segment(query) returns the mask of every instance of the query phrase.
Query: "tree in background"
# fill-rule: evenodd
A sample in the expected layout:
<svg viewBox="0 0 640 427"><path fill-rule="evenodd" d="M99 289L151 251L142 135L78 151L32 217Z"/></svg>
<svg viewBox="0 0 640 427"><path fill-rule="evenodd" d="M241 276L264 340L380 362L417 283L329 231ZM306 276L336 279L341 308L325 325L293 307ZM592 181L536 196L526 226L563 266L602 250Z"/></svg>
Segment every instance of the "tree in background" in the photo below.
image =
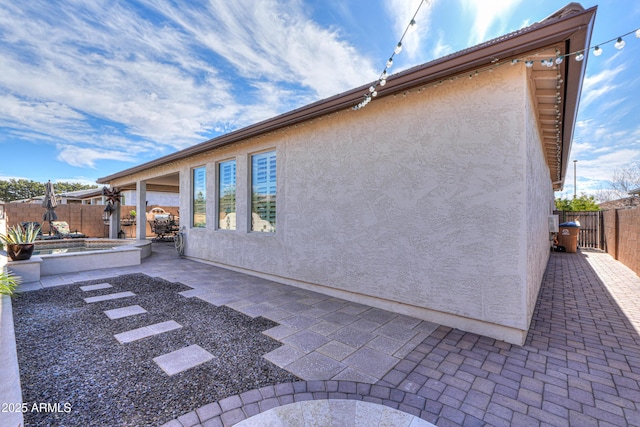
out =
<svg viewBox="0 0 640 427"><path fill-rule="evenodd" d="M613 189L617 194L618 198L624 198L629 197L629 192L638 188L640 188L640 161L638 162L631 163L625 167L615 170L613 176L611 185Z"/></svg>
<svg viewBox="0 0 640 427"><path fill-rule="evenodd" d="M20 200L45 195L45 183L38 182L24 179L11 179L9 180L0 180L0 201L9 202L16 200ZM98 185L89 185L76 183L58 182L54 184L56 194L88 189L98 188Z"/></svg>
<svg viewBox="0 0 640 427"><path fill-rule="evenodd" d="M630 191L640 188L640 161L636 161L627 164L623 167L616 169L613 173L611 180L610 188L597 190L595 194L596 199L602 202L624 199L630 197Z"/></svg>
<svg viewBox="0 0 640 427"><path fill-rule="evenodd" d="M563 211L596 211L600 210L597 202L594 196L588 196L583 193L578 197L574 199L573 198L569 199L556 198L555 202L556 210Z"/></svg>

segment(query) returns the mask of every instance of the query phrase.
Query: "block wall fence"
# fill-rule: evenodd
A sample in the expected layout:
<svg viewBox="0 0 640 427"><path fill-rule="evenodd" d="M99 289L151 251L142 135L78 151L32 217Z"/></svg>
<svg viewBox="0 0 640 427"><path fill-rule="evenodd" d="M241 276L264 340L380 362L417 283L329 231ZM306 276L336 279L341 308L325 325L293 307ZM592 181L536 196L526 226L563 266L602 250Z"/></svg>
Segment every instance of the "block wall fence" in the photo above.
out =
<svg viewBox="0 0 640 427"><path fill-rule="evenodd" d="M619 209L603 211L604 245L603 249L615 258L640 275L640 208L632 209Z"/></svg>
<svg viewBox="0 0 640 427"><path fill-rule="evenodd" d="M108 236L108 227L103 220L104 205L60 204L55 209L58 219L68 223L71 231L77 231L93 238L104 238ZM16 225L25 222L41 222L43 235L49 234L49 225L42 220L45 211L41 204L15 203L4 203L3 206L7 227ZM135 237L137 224L132 226L122 227L126 237ZM121 205L121 217L128 216L130 211L137 208L132 205ZM178 215L178 206L159 206L172 215ZM147 221L143 217L149 238L154 236ZM148 211L158 206L147 206Z"/></svg>

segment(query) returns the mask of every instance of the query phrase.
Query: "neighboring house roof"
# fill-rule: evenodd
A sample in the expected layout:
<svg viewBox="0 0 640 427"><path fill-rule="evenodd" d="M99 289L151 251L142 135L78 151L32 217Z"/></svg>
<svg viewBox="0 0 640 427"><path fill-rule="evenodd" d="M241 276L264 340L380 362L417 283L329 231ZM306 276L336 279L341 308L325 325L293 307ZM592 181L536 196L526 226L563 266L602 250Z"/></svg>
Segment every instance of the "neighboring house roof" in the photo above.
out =
<svg viewBox="0 0 640 427"><path fill-rule="evenodd" d="M102 188L97 188L93 189L89 189L66 192L55 192L57 200L66 199L71 199L80 200L92 197L95 197L102 194ZM12 201L12 203L41 203L44 198L44 195L40 195L25 199L21 199Z"/></svg>
<svg viewBox="0 0 640 427"><path fill-rule="evenodd" d="M61 193L57 193L56 195L62 197L77 199L83 199L100 196L102 195L102 188L92 188L94 189L89 189L73 191Z"/></svg>
<svg viewBox="0 0 640 427"><path fill-rule="evenodd" d="M640 197L634 196L631 197L623 198L615 200L604 202L598 205L601 210L622 209L634 208L640 205Z"/></svg>
<svg viewBox="0 0 640 427"><path fill-rule="evenodd" d="M636 189L631 190L630 189L629 194L634 195L640 195L640 188L636 188Z"/></svg>
<svg viewBox="0 0 640 427"><path fill-rule="evenodd" d="M596 7L585 10L579 3L571 3L543 20L511 33L390 76L385 87L378 87L378 99L475 71L509 63L511 59L540 53L531 72L535 94L538 118L546 157L555 191L563 186L574 128L592 29L595 18ZM348 109L359 103L372 83L362 86L212 139L177 152L99 179L97 183L105 183L230 144L338 111ZM558 79L555 67L548 68L538 63L541 59L574 53L584 51L586 60L579 62L568 56L564 62Z"/></svg>

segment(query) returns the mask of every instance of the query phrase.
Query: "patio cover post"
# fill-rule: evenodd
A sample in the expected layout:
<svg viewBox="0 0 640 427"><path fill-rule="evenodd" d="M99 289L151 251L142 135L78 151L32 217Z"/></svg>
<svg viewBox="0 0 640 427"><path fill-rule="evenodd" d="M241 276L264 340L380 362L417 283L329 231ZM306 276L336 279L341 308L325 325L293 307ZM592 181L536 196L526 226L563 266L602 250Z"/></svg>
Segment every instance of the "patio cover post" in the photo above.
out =
<svg viewBox="0 0 640 427"><path fill-rule="evenodd" d="M120 217L121 213L121 203L115 203L113 207L114 208L112 212L110 217L109 228L109 239L118 239L118 234L121 229Z"/></svg>
<svg viewBox="0 0 640 427"><path fill-rule="evenodd" d="M136 184L136 240L146 240L146 181L137 181Z"/></svg>

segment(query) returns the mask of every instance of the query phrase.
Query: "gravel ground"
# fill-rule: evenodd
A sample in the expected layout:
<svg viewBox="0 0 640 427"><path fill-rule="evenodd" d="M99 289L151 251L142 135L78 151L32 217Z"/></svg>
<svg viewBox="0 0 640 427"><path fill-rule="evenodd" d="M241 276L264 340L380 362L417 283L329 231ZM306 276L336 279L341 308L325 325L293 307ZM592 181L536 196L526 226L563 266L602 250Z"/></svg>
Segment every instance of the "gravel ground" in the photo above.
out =
<svg viewBox="0 0 640 427"><path fill-rule="evenodd" d="M189 287L140 274L133 274L24 293L13 301L15 329L24 402L30 410L24 414L26 426L144 426L161 424L207 403L266 385L298 380L295 376L263 359L262 355L282 345L261 332L278 324L263 318L252 319L227 307L217 307L196 298L185 298L177 294ZM215 356L212 361L169 377L153 362L153 358L196 343ZM183 328L138 341L122 345L114 338L114 334L169 320L176 320ZM136 304L142 306L148 313L110 321L102 311ZM88 304L84 302L84 297L132 290L137 297ZM79 286L104 282L112 284L113 288L82 293ZM40 411L31 409L44 403L50 406Z"/></svg>

